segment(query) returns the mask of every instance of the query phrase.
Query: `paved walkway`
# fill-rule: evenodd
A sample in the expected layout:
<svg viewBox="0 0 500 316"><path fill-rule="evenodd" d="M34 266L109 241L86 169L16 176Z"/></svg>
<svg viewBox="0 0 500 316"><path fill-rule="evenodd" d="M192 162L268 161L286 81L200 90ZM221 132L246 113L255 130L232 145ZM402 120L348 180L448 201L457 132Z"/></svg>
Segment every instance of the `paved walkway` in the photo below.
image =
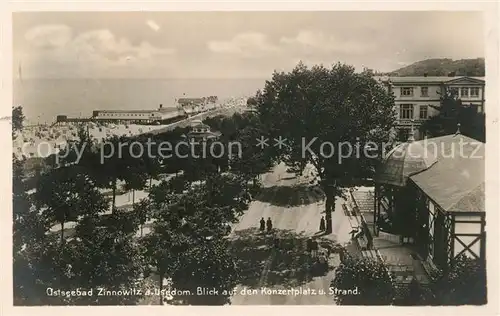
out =
<svg viewBox="0 0 500 316"><path fill-rule="evenodd" d="M319 191L315 190L308 185L311 180L309 171L303 172L306 176L296 177L286 172L286 167L282 164L275 167L273 172L263 175L264 194L251 203L249 208L234 227L230 237L234 239L234 247L252 249L239 255L242 259L246 260L247 256L253 260L252 267L247 267L254 275L255 282L250 277L237 287L236 294L231 299L232 305L330 305L334 304L333 296L328 292L330 284L334 277L335 269L340 263L338 254L331 254L327 260L331 269L325 275L314 277L304 267L303 261L305 250L305 243L308 237L318 236L320 218L324 215L324 200ZM276 252L266 246L265 238L258 233L259 221L262 217L266 220L271 217L274 229L281 240L294 243L291 252L278 258ZM335 211L332 215L333 227L333 233L329 235L318 237L327 242L337 241L341 243L349 241L351 228L347 219L342 210L339 200ZM297 295L284 292L279 293L278 290L295 290ZM293 205L289 206L280 199L281 194ZM300 275L305 270L307 275Z"/></svg>
<svg viewBox="0 0 500 316"><path fill-rule="evenodd" d="M379 236L373 236L373 247L380 259L386 264L389 270L394 274L396 283L409 283L414 276L421 282L425 284L429 282L428 276L421 261L419 260L411 246L401 243L399 236L381 232L379 232ZM368 223L370 229L370 233L373 234L372 228L373 220L373 188L358 188L352 196L358 201L356 204L360 209L356 220L363 220Z"/></svg>

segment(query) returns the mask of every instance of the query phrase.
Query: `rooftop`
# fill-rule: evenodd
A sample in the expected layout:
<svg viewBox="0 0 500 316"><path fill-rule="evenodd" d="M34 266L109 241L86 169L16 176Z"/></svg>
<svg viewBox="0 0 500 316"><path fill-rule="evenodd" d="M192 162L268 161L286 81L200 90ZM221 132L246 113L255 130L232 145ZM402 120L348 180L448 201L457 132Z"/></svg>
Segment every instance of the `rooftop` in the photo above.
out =
<svg viewBox="0 0 500 316"><path fill-rule="evenodd" d="M483 143L461 135L449 135L434 139L445 150L438 158L438 162L422 172L409 176L412 181L445 211L450 212L484 212L485 208L485 147ZM463 144L459 145L461 139ZM464 140L470 140L465 143Z"/></svg>
<svg viewBox="0 0 500 316"><path fill-rule="evenodd" d="M426 148L426 145L419 142L405 142L392 149L384 160L382 165L378 168L376 176L376 181L380 183L393 185L402 187L406 185L408 178L412 175L428 168L438 160L437 154L434 150L430 151Z"/></svg>
<svg viewBox="0 0 500 316"><path fill-rule="evenodd" d="M149 113L158 112L157 110L95 110L102 113Z"/></svg>

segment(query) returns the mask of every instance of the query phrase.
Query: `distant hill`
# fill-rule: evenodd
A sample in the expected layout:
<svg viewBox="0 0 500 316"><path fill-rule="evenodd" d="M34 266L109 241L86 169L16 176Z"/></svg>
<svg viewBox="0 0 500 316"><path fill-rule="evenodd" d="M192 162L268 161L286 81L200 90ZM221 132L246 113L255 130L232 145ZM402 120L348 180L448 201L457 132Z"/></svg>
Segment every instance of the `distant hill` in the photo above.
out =
<svg viewBox="0 0 500 316"><path fill-rule="evenodd" d="M485 62L484 58L454 60L446 58L440 59L429 59L416 62L387 74L393 76L423 76L426 72L428 76L446 76L450 73L454 71L456 76L478 76L480 77L485 76Z"/></svg>

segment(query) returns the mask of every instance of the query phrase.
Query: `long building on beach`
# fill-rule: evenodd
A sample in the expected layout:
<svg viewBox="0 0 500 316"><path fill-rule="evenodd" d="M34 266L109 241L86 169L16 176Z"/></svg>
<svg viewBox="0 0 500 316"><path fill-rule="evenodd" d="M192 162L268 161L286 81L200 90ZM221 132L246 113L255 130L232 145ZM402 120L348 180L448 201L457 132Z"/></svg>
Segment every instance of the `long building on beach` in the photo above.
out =
<svg viewBox="0 0 500 316"><path fill-rule="evenodd" d="M123 110L119 109L115 110L94 110L91 117L77 118L71 118L65 115L58 115L56 118L56 123L77 122L95 121L106 122L112 122L117 123L124 122L144 124L155 124L167 123L206 111L214 109L217 107L218 96L208 96L210 97L194 98L180 98L176 100L176 107L164 107L161 103L158 109L152 110Z"/></svg>
<svg viewBox="0 0 500 316"><path fill-rule="evenodd" d="M182 108L164 108L161 103L157 110L97 110L93 111L92 119L99 121L132 121L147 122L151 123L155 122L159 122L176 118L184 116L186 114Z"/></svg>

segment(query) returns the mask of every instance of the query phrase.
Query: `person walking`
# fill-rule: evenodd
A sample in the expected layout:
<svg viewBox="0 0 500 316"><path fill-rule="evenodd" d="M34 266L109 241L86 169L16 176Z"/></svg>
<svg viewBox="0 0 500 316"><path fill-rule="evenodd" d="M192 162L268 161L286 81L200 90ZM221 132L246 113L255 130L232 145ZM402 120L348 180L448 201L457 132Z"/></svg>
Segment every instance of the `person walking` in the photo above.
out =
<svg viewBox="0 0 500 316"><path fill-rule="evenodd" d="M326 227L326 223L324 218L322 215L320 222L319 230L322 232L325 231Z"/></svg>
<svg viewBox="0 0 500 316"><path fill-rule="evenodd" d="M311 254L313 246L313 242L311 238L308 238L306 242L306 248L307 252Z"/></svg>
<svg viewBox="0 0 500 316"><path fill-rule="evenodd" d="M280 239L276 236L275 236L273 241L274 245L275 250L276 249L280 248Z"/></svg>
<svg viewBox="0 0 500 316"><path fill-rule="evenodd" d="M267 228L267 232L271 232L273 227L272 222L269 216L266 222Z"/></svg>
<svg viewBox="0 0 500 316"><path fill-rule="evenodd" d="M264 231L265 229L266 222L265 221L263 217L262 217L260 221L260 231Z"/></svg>
<svg viewBox="0 0 500 316"><path fill-rule="evenodd" d="M317 257L318 248L318 244L316 240L312 240L312 249L311 253L312 257Z"/></svg>

